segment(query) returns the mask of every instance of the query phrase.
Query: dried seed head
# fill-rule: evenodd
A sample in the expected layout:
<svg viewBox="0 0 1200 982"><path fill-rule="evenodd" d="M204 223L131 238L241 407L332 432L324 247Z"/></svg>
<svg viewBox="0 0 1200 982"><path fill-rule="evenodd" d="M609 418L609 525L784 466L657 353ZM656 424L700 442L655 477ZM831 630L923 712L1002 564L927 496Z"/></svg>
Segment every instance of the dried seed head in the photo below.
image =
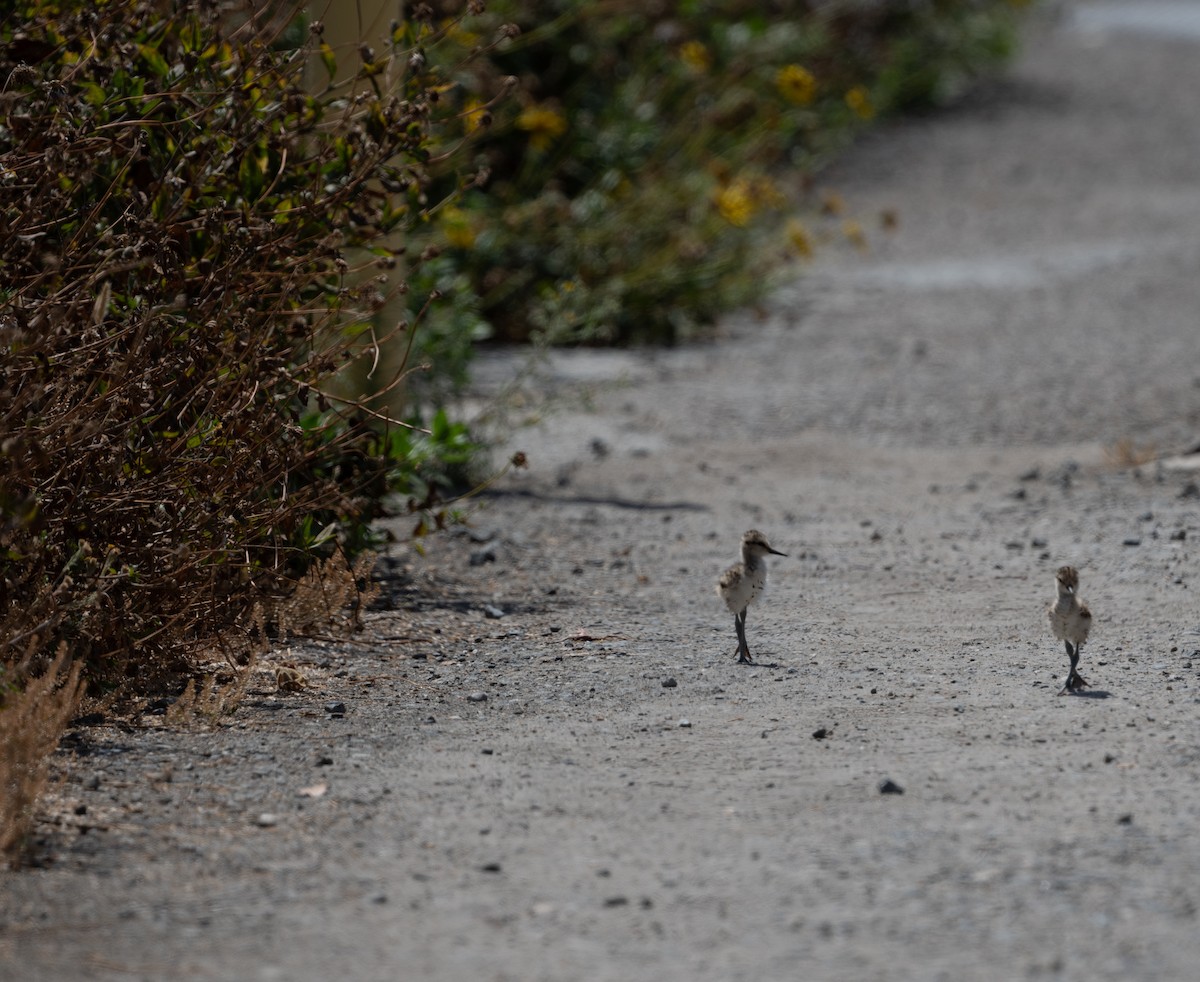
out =
<svg viewBox="0 0 1200 982"><path fill-rule="evenodd" d="M31 66L25 63L20 63L13 68L4 86L4 91L20 86L27 85L37 80L38 74L36 70Z"/></svg>

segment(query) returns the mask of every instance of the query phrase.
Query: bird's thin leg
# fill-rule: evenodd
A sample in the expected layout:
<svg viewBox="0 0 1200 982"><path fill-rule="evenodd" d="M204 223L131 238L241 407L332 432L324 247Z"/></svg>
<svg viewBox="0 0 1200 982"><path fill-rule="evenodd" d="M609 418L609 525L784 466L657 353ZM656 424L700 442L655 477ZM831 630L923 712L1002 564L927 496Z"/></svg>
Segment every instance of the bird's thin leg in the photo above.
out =
<svg viewBox="0 0 1200 982"><path fill-rule="evenodd" d="M1064 644L1070 660L1070 667L1063 687L1058 694L1062 695L1075 692L1088 686L1076 670L1080 658L1079 645L1074 645L1069 641L1064 640Z"/></svg>
<svg viewBox="0 0 1200 982"><path fill-rule="evenodd" d="M1064 645L1071 663L1068 674L1058 695L1062 695L1067 694L1072 691L1072 682L1075 660L1074 650L1070 641L1064 640Z"/></svg>
<svg viewBox="0 0 1200 982"><path fill-rule="evenodd" d="M746 639L745 633L746 609L739 614L735 616L735 625L737 630L739 641L739 663L753 664L753 660Z"/></svg>
<svg viewBox="0 0 1200 982"><path fill-rule="evenodd" d="M1076 643L1071 658L1071 671L1070 673L1074 683L1073 687L1076 691L1087 687L1087 683L1077 671L1077 667L1080 660L1080 650L1081 644Z"/></svg>

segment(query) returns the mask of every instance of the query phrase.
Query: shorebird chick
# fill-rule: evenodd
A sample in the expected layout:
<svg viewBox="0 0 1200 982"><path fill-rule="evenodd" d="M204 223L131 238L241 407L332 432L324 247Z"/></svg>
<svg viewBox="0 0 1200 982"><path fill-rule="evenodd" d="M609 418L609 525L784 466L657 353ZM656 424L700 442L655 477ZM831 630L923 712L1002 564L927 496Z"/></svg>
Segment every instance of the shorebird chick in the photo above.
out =
<svg viewBox="0 0 1200 982"><path fill-rule="evenodd" d="M1092 622L1092 616L1087 606L1077 598L1078 578L1077 570L1070 566L1062 566L1056 572L1057 600L1048 609L1047 613L1053 635L1063 641L1070 661L1069 672L1059 696L1085 689L1087 684L1077 671L1080 655L1080 648L1087 639Z"/></svg>
<svg viewBox="0 0 1200 982"><path fill-rule="evenodd" d="M769 554L783 556L787 555L772 548L764 534L756 530L749 530L743 535L741 543L741 561L728 568L721 576L717 585L717 591L734 617L738 643L738 663L754 664L745 636L746 611L748 607L765 589L767 576L765 557Z"/></svg>

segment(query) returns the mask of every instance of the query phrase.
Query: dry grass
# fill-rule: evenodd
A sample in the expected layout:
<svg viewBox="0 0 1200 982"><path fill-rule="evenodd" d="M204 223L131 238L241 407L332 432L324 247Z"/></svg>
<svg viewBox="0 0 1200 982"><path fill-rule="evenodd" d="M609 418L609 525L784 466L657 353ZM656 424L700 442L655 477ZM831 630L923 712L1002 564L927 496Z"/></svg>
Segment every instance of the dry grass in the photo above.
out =
<svg viewBox="0 0 1200 982"><path fill-rule="evenodd" d="M1122 437L1112 444L1104 448L1105 456L1111 466L1118 469L1123 469L1142 466L1155 460L1159 456L1157 446L1153 443L1140 445L1130 438Z"/></svg>
<svg viewBox="0 0 1200 982"><path fill-rule="evenodd" d="M21 689L10 692L0 708L0 855L7 855L15 865L20 861L34 820L36 804L48 781L49 761L69 721L76 711L82 694L81 665L70 661L65 646L61 646L58 653L45 671L27 676Z"/></svg>

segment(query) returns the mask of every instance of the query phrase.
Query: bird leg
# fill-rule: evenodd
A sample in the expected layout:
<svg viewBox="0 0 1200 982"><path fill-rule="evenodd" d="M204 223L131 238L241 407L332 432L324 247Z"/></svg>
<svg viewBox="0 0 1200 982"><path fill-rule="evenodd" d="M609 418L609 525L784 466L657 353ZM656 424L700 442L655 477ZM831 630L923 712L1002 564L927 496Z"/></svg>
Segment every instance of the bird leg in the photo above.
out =
<svg viewBox="0 0 1200 982"><path fill-rule="evenodd" d="M739 653L738 663L743 664L754 664L746 639L745 632L746 609L739 614L735 616L735 628L737 632L739 642L738 655Z"/></svg>
<svg viewBox="0 0 1200 982"><path fill-rule="evenodd" d="M1087 687L1087 684L1076 669L1080 659L1079 644L1074 645L1069 641L1063 640L1070 660L1070 668L1062 690L1060 690L1059 695L1076 692Z"/></svg>
<svg viewBox="0 0 1200 982"><path fill-rule="evenodd" d="M1077 671L1077 667L1080 660L1080 644L1075 644L1071 660L1071 669L1070 673L1074 681L1074 690L1077 691L1087 687L1087 683Z"/></svg>

